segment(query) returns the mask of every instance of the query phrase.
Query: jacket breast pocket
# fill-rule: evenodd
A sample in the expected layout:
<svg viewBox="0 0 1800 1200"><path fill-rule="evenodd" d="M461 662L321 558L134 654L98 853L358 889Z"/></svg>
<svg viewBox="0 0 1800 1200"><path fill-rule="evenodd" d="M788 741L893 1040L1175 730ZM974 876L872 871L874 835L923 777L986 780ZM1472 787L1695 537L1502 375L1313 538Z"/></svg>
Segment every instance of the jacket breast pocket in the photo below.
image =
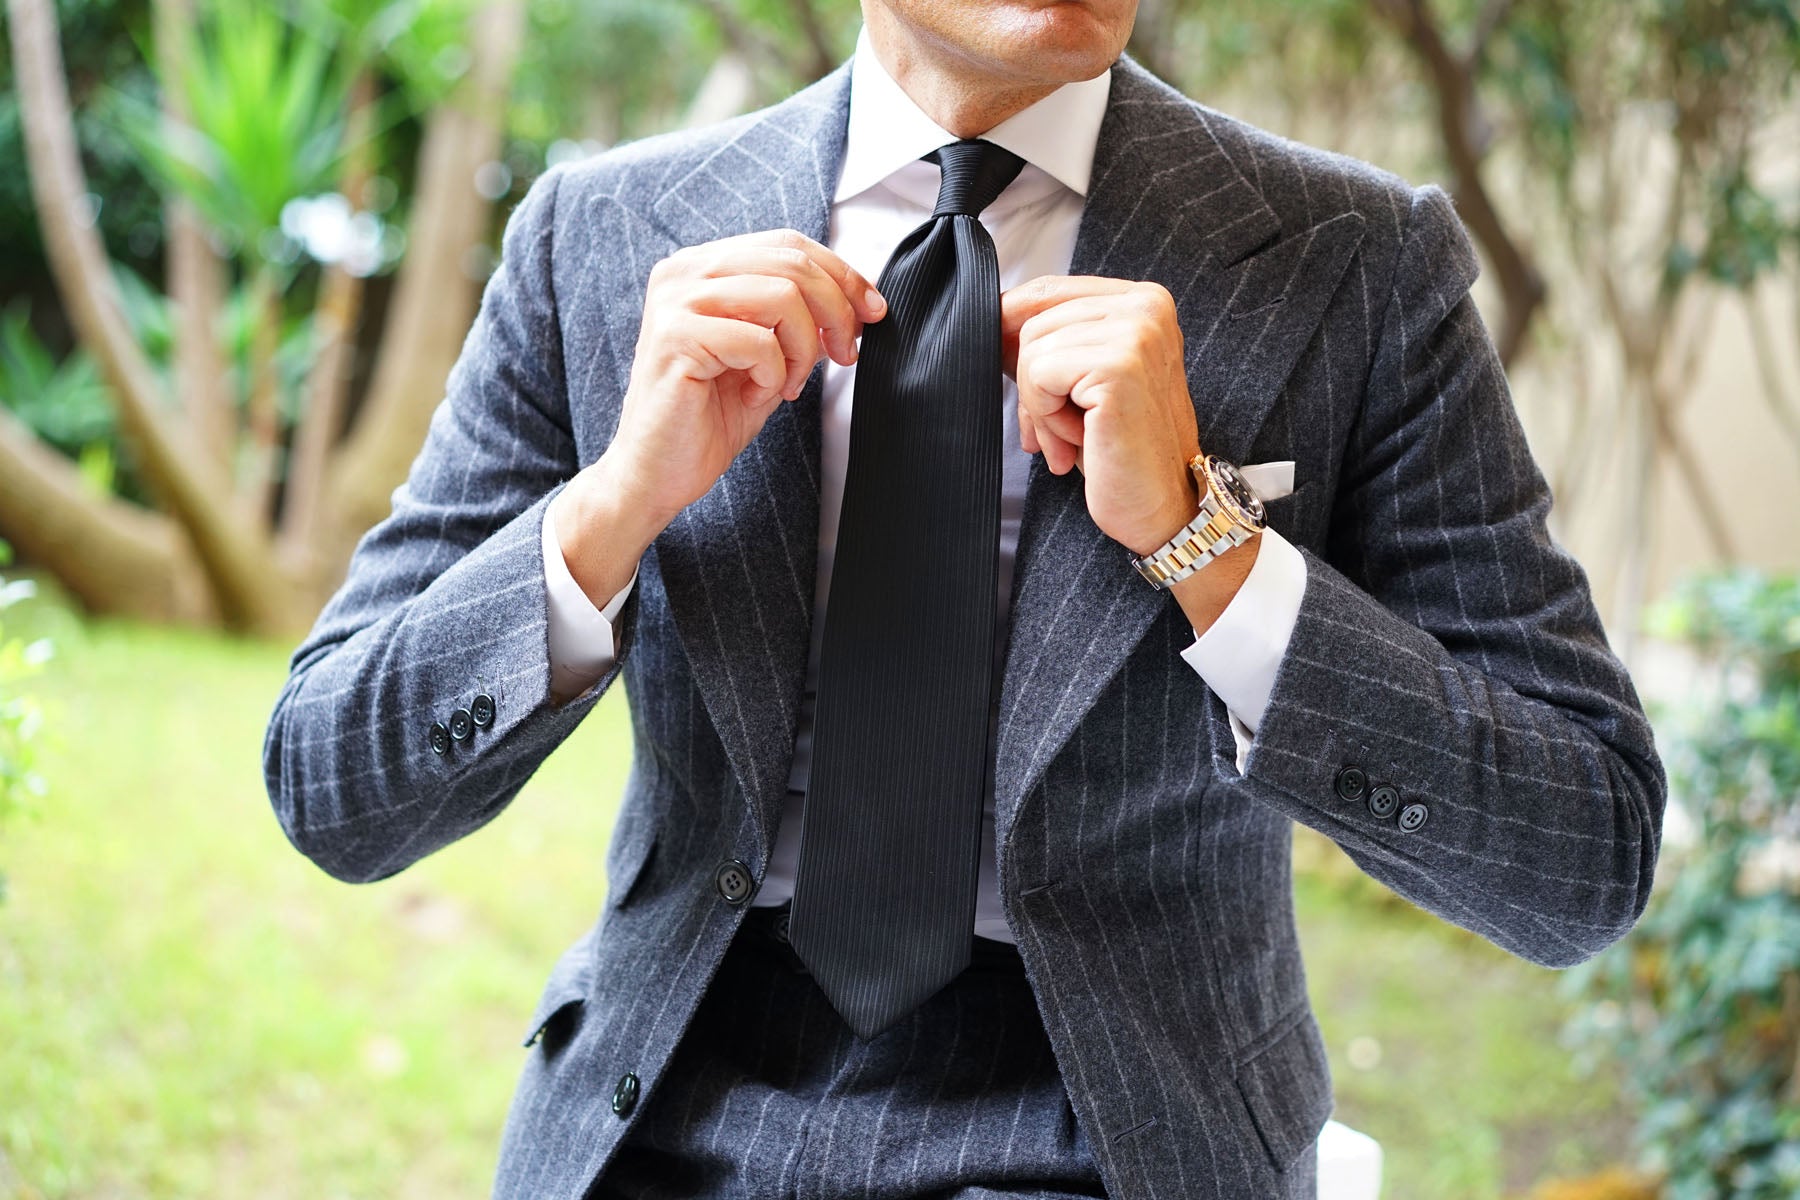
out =
<svg viewBox="0 0 1800 1200"><path fill-rule="evenodd" d="M1334 1104L1329 1066L1320 1032L1311 1011L1303 1011L1297 1021L1239 1067L1236 1076L1237 1087L1272 1165L1282 1171L1318 1138Z"/></svg>
<svg viewBox="0 0 1800 1200"><path fill-rule="evenodd" d="M1272 499L1264 499L1265 523L1295 545L1311 544L1312 512L1311 503L1318 490L1317 481L1308 481L1292 491Z"/></svg>

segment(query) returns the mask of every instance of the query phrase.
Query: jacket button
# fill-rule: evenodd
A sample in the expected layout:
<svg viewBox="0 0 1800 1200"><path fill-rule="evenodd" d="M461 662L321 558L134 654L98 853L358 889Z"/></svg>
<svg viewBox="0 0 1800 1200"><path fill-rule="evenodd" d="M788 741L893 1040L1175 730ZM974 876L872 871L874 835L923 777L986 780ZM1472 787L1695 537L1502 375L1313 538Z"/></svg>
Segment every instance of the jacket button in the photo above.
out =
<svg viewBox="0 0 1800 1200"><path fill-rule="evenodd" d="M1385 819L1394 815L1400 804L1400 794L1392 785L1382 784L1371 789L1368 798L1368 807L1372 814L1378 818Z"/></svg>
<svg viewBox="0 0 1800 1200"><path fill-rule="evenodd" d="M432 749L437 755L444 755L449 751L452 741L449 729L441 722L433 722L429 729L429 742Z"/></svg>
<svg viewBox="0 0 1800 1200"><path fill-rule="evenodd" d="M449 717L449 735L457 741L463 741L470 737L474 728L473 718L469 710L464 708L458 708Z"/></svg>
<svg viewBox="0 0 1800 1200"><path fill-rule="evenodd" d="M1398 822L1400 829L1406 832L1413 832L1423 827L1428 819L1428 809L1424 804L1412 803L1407 805L1401 810Z"/></svg>
<svg viewBox="0 0 1800 1200"><path fill-rule="evenodd" d="M629 1072L621 1076L615 1088L611 1104L613 1112L621 1118L627 1117L634 1110L640 1091L640 1082L636 1075Z"/></svg>
<svg viewBox="0 0 1800 1200"><path fill-rule="evenodd" d="M471 702L470 709L473 722L476 727L484 728L490 725L494 719L496 708L494 697L484 692L475 696Z"/></svg>
<svg viewBox="0 0 1800 1200"><path fill-rule="evenodd" d="M1339 769L1334 780L1334 788L1339 798L1347 802L1354 802L1362 800L1367 790L1368 780L1364 771L1352 764Z"/></svg>
<svg viewBox="0 0 1800 1200"><path fill-rule="evenodd" d="M720 896L729 904L737 906L748 900L754 888L755 881L749 867L741 861L733 859L720 863L715 873L715 886Z"/></svg>

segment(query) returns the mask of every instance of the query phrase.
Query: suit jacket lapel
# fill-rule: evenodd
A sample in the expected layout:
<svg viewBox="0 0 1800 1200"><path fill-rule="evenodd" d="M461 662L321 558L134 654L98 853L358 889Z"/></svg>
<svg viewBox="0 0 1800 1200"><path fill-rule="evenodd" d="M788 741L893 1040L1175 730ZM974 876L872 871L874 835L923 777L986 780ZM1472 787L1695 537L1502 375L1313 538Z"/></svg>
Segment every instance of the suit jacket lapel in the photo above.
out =
<svg viewBox="0 0 1800 1200"><path fill-rule="evenodd" d="M1345 216L1290 234L1226 148L1209 115L1126 58L1116 65L1071 272L1160 281L1177 298L1202 446L1241 461L1315 326L1361 236L1361 218ZM811 636L820 479L821 368L796 402L782 405L725 475L658 538L654 548L673 617L706 706L768 850L785 793ZM1020 801L1171 598L1146 586L1128 565L1127 552L1092 525L1078 475L1054 477L1039 458L1032 463L1022 519L997 747L996 794L998 828L1003 838ZM849 98L849 64L754 118L669 188L648 213L673 248L755 230L790 227L826 241L830 199L842 162ZM634 343L633 315L624 304L614 314L617 345Z"/></svg>
<svg viewBox="0 0 1800 1200"><path fill-rule="evenodd" d="M1127 59L1117 62L1070 273L1160 282L1176 299L1201 443L1206 450L1242 462L1324 309L1361 235L1361 218L1349 214L1285 237L1279 217L1232 157L1211 116ZM1021 521L1011 630L1005 663L996 760L996 827L1003 843L1019 804L1156 618L1177 604L1170 595L1150 588L1130 567L1128 551L1099 531L1087 514L1081 475L1053 476L1040 457L1033 459Z"/></svg>
<svg viewBox="0 0 1800 1200"><path fill-rule="evenodd" d="M819 517L821 366L796 401L780 404L751 443L707 494L683 511L657 539L654 548L669 607L708 712L753 815L765 854L770 847L786 789L810 644ZM848 110L848 65L757 117L675 184L649 212L676 248L763 229L794 228L822 242L828 235L829 201L841 166Z"/></svg>

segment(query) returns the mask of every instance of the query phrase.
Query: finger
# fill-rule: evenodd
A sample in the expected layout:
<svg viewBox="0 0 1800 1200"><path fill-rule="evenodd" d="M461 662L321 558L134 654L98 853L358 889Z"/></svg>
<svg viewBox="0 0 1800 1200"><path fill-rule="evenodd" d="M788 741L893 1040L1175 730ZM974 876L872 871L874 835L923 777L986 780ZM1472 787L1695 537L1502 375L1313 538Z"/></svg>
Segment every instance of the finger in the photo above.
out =
<svg viewBox="0 0 1800 1200"><path fill-rule="evenodd" d="M1019 331L1018 342L1021 349L1053 336L1059 340L1074 339L1083 341L1108 340L1118 336L1124 323L1131 319L1131 311L1123 307L1117 295L1077 297L1038 312L1024 322Z"/></svg>
<svg viewBox="0 0 1800 1200"><path fill-rule="evenodd" d="M1024 323L1040 312L1077 298L1119 295L1130 291L1139 286L1131 281L1098 276L1046 276L1037 277L1003 292L1001 298L1001 320L1003 341L1015 341Z"/></svg>
<svg viewBox="0 0 1800 1200"><path fill-rule="evenodd" d="M1059 351L1054 343L1033 343L1022 352L1016 381L1021 413L1029 415L1040 432L1046 432L1065 442L1080 444L1083 439L1083 419L1081 409L1073 403L1062 383L1067 373L1066 367L1049 373L1039 365L1047 358L1072 357L1086 349L1080 348L1073 352Z"/></svg>
<svg viewBox="0 0 1800 1200"><path fill-rule="evenodd" d="M716 278L752 273L789 279L798 286L818 328L822 331L827 349L833 359L843 365L854 363L857 355L856 339L861 335L863 322L839 281L804 251L785 246L749 245L720 258L704 270L705 277Z"/></svg>
<svg viewBox="0 0 1800 1200"><path fill-rule="evenodd" d="M871 282L834 251L810 237L791 229L758 232L724 240L720 244L738 241L752 245L761 245L798 250L806 255L837 283L842 292L855 308L859 319L866 322L880 320L886 311L886 302Z"/></svg>
<svg viewBox="0 0 1800 1200"><path fill-rule="evenodd" d="M1037 438L1048 467L1056 474L1065 474L1074 464L1078 448L1039 423L1036 428Z"/></svg>
<svg viewBox="0 0 1800 1200"><path fill-rule="evenodd" d="M1025 409L1021 403L1018 410L1018 421L1021 443L1021 449L1028 454L1041 453L1041 446L1036 435L1035 420Z"/></svg>
<svg viewBox="0 0 1800 1200"><path fill-rule="evenodd" d="M1034 344L1025 351L1021 373L1029 374L1031 391L1043 408L1034 410L1046 415L1065 405L1077 412L1093 407L1100 400L1095 388L1101 381L1119 378L1124 372L1122 365L1115 361L1119 350L1109 342L1073 344L1051 342ZM1021 395L1026 385L1021 381Z"/></svg>
<svg viewBox="0 0 1800 1200"><path fill-rule="evenodd" d="M1074 459L1075 443L1080 441L1082 434L1082 420L1080 411L1059 398L1046 399L1032 394L1028 374L1021 378L1018 390L1018 406L1021 446L1028 453L1042 453L1048 466L1056 473L1066 473ZM1056 405L1055 413L1041 413L1032 407L1033 403Z"/></svg>
<svg viewBox="0 0 1800 1200"><path fill-rule="evenodd" d="M796 396L822 354L821 332L798 284L786 277L754 274L737 274L719 278L705 278L694 284L686 299L689 308L699 314L731 318L771 328L780 342L786 361L784 396Z"/></svg>
<svg viewBox="0 0 1800 1200"><path fill-rule="evenodd" d="M708 382L731 370L744 372L753 386L745 389L746 399L752 395L757 399L787 394L784 386L788 377L785 353L774 330L760 324L694 313L683 313L669 326L669 344L689 377Z"/></svg>

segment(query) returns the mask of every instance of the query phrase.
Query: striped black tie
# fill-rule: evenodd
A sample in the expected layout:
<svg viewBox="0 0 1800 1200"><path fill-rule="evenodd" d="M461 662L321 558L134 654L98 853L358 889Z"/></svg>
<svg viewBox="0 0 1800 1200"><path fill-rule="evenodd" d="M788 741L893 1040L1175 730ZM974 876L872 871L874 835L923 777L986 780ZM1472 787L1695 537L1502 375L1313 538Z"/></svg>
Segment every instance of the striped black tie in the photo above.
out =
<svg viewBox="0 0 1800 1200"><path fill-rule="evenodd" d="M959 974L969 961L977 879L981 810L991 758L989 740L1002 452L999 274L995 245L977 217L1023 169L1021 158L986 141L964 139L924 156L941 167L942 182L933 215L901 242L877 281L889 314L864 330L856 372L847 470L822 641L809 782L789 939L839 1013L865 1039L884 1031Z"/></svg>

